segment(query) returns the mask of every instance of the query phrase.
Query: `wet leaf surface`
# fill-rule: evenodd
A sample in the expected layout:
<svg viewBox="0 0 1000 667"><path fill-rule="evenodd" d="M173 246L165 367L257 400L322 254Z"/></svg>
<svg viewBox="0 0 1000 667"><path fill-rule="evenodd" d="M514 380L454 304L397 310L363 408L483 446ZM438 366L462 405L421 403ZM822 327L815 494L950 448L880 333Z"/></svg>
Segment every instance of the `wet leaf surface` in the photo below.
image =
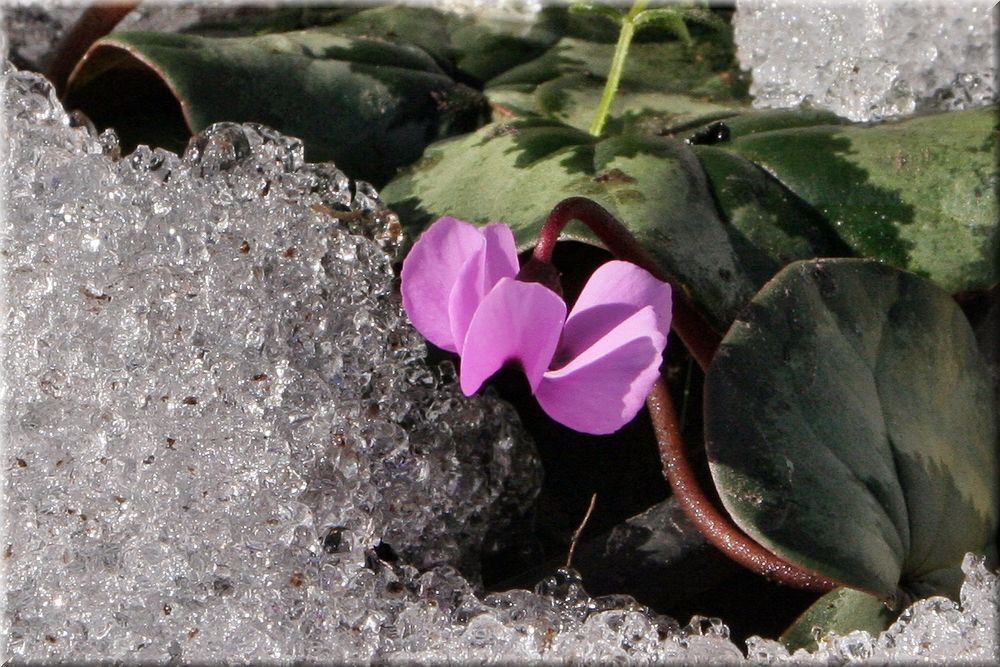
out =
<svg viewBox="0 0 1000 667"><path fill-rule="evenodd" d="M489 114L482 94L451 79L426 52L415 47L337 35L321 28L307 31L228 39L175 34L119 33L98 42L71 78L67 101L70 106L82 108L99 126L115 125L127 143L149 142L147 130L152 129L155 138L164 128L121 122L118 89L123 77L144 70L146 79L159 78L178 102L188 131L199 131L217 121L259 122L305 140L307 157L311 161L332 161L356 177L382 183L400 166L416 160L430 141L476 129Z"/></svg>
<svg viewBox="0 0 1000 667"><path fill-rule="evenodd" d="M922 116L871 126L820 126L761 132L737 138L726 147L761 166L828 220L831 227L857 255L877 258L928 277L949 292L988 287L1000 278L997 266L998 228L995 112L990 107L970 110Z"/></svg>
<svg viewBox="0 0 1000 667"><path fill-rule="evenodd" d="M668 31L654 28L641 31L631 47L611 118L612 127L626 121L659 127L682 124L707 115L732 114L744 108L748 101L746 85L732 56L730 36L710 30L696 30L693 45L687 46ZM507 71L487 82L485 92L491 100L525 114L536 114L555 119L582 130L588 129L603 91L614 48L614 38L604 41L594 34L564 36L539 57Z"/></svg>
<svg viewBox="0 0 1000 667"><path fill-rule="evenodd" d="M781 636L781 640L792 653L800 648L816 652L818 645L815 634L816 628L820 628L823 635L834 632L842 636L854 631L861 630L867 631L873 636L877 636L896 620L898 613L889 610L878 598L860 591L842 587L832 590L820 598L801 615Z"/></svg>
<svg viewBox="0 0 1000 667"><path fill-rule="evenodd" d="M851 586L883 597L896 595L899 587L925 595L932 591L957 596L961 559L966 552L992 552L1000 513L996 418L991 380L967 320L949 295L926 280L870 260L841 259L798 262L785 269L762 289L727 334L707 375L705 395L706 443L712 474L726 509L747 533L780 556Z"/></svg>

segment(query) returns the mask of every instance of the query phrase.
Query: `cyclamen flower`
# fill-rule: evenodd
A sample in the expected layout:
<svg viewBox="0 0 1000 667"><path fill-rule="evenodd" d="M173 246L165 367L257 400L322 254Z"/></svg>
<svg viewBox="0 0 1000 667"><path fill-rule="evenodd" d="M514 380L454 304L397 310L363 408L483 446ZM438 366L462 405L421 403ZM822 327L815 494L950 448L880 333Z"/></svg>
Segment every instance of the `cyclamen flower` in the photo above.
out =
<svg viewBox="0 0 1000 667"><path fill-rule="evenodd" d="M515 280L520 270L512 230L504 224L492 224L483 228L446 216L432 225L414 245L401 268L403 305L416 329L436 346L461 355L459 378L462 392L472 396L486 380L508 362L519 363L540 406L555 420L582 433L603 434L617 431L637 414L656 379L671 320L671 287L632 263L611 260L595 270L568 316L564 299L542 284Z"/></svg>

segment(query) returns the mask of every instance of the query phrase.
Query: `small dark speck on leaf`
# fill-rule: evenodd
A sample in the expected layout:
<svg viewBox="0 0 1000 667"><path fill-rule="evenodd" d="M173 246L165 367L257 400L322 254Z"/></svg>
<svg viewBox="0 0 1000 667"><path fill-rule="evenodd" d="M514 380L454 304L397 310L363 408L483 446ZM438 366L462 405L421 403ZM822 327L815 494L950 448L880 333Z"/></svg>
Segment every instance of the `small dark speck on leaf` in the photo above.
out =
<svg viewBox="0 0 1000 667"><path fill-rule="evenodd" d="M609 171L594 177L594 181L600 183L632 183L636 182L636 179L630 176L618 168L614 168Z"/></svg>
<svg viewBox="0 0 1000 667"><path fill-rule="evenodd" d="M297 256L298 252L295 247L288 247L284 252L284 257L289 258L293 258Z"/></svg>
<svg viewBox="0 0 1000 667"><path fill-rule="evenodd" d="M240 246L239 251L243 254L248 254L250 251L250 245L248 241L244 240Z"/></svg>
<svg viewBox="0 0 1000 667"><path fill-rule="evenodd" d="M259 373L252 378L253 381L258 381L256 382L268 380L269 376L265 373Z"/></svg>
<svg viewBox="0 0 1000 667"><path fill-rule="evenodd" d="M299 572L294 572L289 579L289 584L293 587L297 588L302 586L305 581L304 575Z"/></svg>
<svg viewBox="0 0 1000 667"><path fill-rule="evenodd" d="M198 400L195 396L189 396L184 398L182 402L186 405L194 405L198 404Z"/></svg>

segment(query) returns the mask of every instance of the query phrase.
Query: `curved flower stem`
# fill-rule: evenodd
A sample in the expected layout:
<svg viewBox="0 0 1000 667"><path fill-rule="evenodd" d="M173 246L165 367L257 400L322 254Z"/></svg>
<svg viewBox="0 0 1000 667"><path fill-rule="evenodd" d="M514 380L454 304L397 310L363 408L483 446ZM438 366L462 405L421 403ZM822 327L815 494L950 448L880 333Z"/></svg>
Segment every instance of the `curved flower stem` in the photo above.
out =
<svg viewBox="0 0 1000 667"><path fill-rule="evenodd" d="M666 475L676 497L687 515L711 543L736 562L751 570L768 578L797 588L825 593L841 584L781 559L747 536L716 508L701 488L688 459L685 446L678 427L675 409L662 376L655 384L647 400L647 405L654 427Z"/></svg>
<svg viewBox="0 0 1000 667"><path fill-rule="evenodd" d="M711 543L736 562L763 576L797 588L823 592L836 588L838 583L781 559L745 534L713 504L701 487L688 459L673 403L662 376L654 385L647 402L667 479L685 512ZM551 264L552 255L561 231L572 220L583 221L616 257L636 264L673 286L673 327L702 370L706 370L720 341L718 334L703 320L686 295L657 265L624 225L597 203L584 197L570 197L556 205L545 221L532 257L524 266L519 278L553 284L558 290L558 278Z"/></svg>
<svg viewBox="0 0 1000 667"><path fill-rule="evenodd" d="M584 197L570 197L558 203L552 210L543 226L532 257L522 270L523 277L536 276L536 280L547 285L553 281L542 278L551 272L551 260L553 251L562 229L573 220L578 220L588 226L612 254L619 258L633 263L643 268L659 279L669 283L673 288L673 318L672 327L703 371L707 368L720 341L720 336L703 319L677 281L666 275L653 258L642 248L626 227L598 203Z"/></svg>
<svg viewBox="0 0 1000 667"><path fill-rule="evenodd" d="M606 119L609 115L620 81L626 58L635 30L635 17L645 9L649 0L636 0L628 14L622 19L620 32L605 87L595 117L589 130L590 134L594 136L601 136Z"/></svg>

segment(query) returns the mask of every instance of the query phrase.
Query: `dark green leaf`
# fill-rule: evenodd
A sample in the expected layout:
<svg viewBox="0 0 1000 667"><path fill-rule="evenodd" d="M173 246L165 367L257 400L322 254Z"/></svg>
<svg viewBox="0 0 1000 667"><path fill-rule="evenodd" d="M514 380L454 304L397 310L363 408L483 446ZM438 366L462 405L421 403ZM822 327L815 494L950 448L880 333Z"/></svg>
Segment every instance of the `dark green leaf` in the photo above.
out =
<svg viewBox="0 0 1000 667"><path fill-rule="evenodd" d="M816 651L818 647L816 636L817 630L821 637L834 632L842 636L857 630L864 630L875 636L886 629L899 615L891 611L877 598L866 593L848 588L840 587L825 594L800 616L782 635L781 640L791 652L800 649Z"/></svg>
<svg viewBox="0 0 1000 667"><path fill-rule="evenodd" d="M997 249L1000 239L995 191L997 187L995 111L990 107L972 110L923 116L871 126L811 127L756 133L736 139L726 146L761 166L828 219L841 238L859 255L880 258L896 266L925 275L950 292L990 286L1000 278Z"/></svg>
<svg viewBox="0 0 1000 667"><path fill-rule="evenodd" d="M735 112L697 120L686 125L665 128L667 133L692 135L707 129L710 124L719 121L724 122L728 129L730 141L746 136L763 132L821 125L829 125L848 124L847 120L839 117L832 112L818 109L767 109Z"/></svg>
<svg viewBox="0 0 1000 667"><path fill-rule="evenodd" d="M710 467L723 503L740 527L777 555L848 585L883 597L896 595L898 587L923 593L933 589L957 596L957 568L967 551L993 554L1000 502L996 415L990 378L967 320L950 296L927 280L871 260L838 259L797 262L785 268L759 292L725 337L706 378L705 421Z"/></svg>
<svg viewBox="0 0 1000 667"><path fill-rule="evenodd" d="M681 11L671 8L654 8L640 12L635 18L634 22L637 29L649 26L656 26L666 29L687 46L691 45L693 41L691 36L683 19Z"/></svg>
<svg viewBox="0 0 1000 667"><path fill-rule="evenodd" d="M614 103L613 119L625 120L644 126L681 123L696 118L728 111L726 106L707 101L701 98L677 93L671 93L638 84L628 84L621 87ZM542 115L559 120L574 127L585 130L589 125L603 93L604 82L582 72L559 76L534 88L533 100L520 102L519 108L528 107L527 111L539 111ZM502 101L508 98L491 89L490 96L496 101Z"/></svg>
<svg viewBox="0 0 1000 667"><path fill-rule="evenodd" d="M643 118L645 123L663 127L688 123L709 114L734 113L744 107L747 101L743 82L730 49L718 40L696 39L690 48L678 41L661 37L659 41L642 42L637 38L631 47L611 118ZM486 92L491 100L526 113L536 113L561 120L583 130L589 127L603 90L615 47L613 43L602 43L576 37L563 37L541 57L509 70L488 82Z"/></svg>
<svg viewBox="0 0 1000 667"><path fill-rule="evenodd" d="M712 146L695 146L693 150L700 159L723 218L731 229L730 234L742 260L742 268L761 286L784 266L794 260L823 256L850 256L853 252L831 230L827 221L789 192L767 172L741 157Z"/></svg>
<svg viewBox="0 0 1000 667"><path fill-rule="evenodd" d="M333 34L324 28L307 31L228 39L171 34L119 33L97 42L69 83L68 104L81 108L101 126L113 124L122 108L121 81L143 69L149 79L155 74L178 99L188 129L194 133L218 121L259 122L304 140L308 159L315 161L332 160L353 176L377 182L385 181L398 167L418 159L425 145L439 138L476 129L488 112L484 98L477 92L450 79L427 53L417 48ZM142 122L115 126L137 132L145 130ZM123 137L127 144L146 140L141 134Z"/></svg>
<svg viewBox="0 0 1000 667"><path fill-rule="evenodd" d="M571 14L582 16L598 16L609 20L619 25L624 17L624 12L616 8L607 5L599 4L581 3L572 5L568 8Z"/></svg>
<svg viewBox="0 0 1000 667"><path fill-rule="evenodd" d="M479 85L515 66L535 58L557 41L559 35L544 14L532 21L525 17L492 18L463 16L428 8L388 6L364 10L352 15L337 25L335 29L339 34L384 39L395 43L416 45L434 56L442 66L462 79L470 79Z"/></svg>

